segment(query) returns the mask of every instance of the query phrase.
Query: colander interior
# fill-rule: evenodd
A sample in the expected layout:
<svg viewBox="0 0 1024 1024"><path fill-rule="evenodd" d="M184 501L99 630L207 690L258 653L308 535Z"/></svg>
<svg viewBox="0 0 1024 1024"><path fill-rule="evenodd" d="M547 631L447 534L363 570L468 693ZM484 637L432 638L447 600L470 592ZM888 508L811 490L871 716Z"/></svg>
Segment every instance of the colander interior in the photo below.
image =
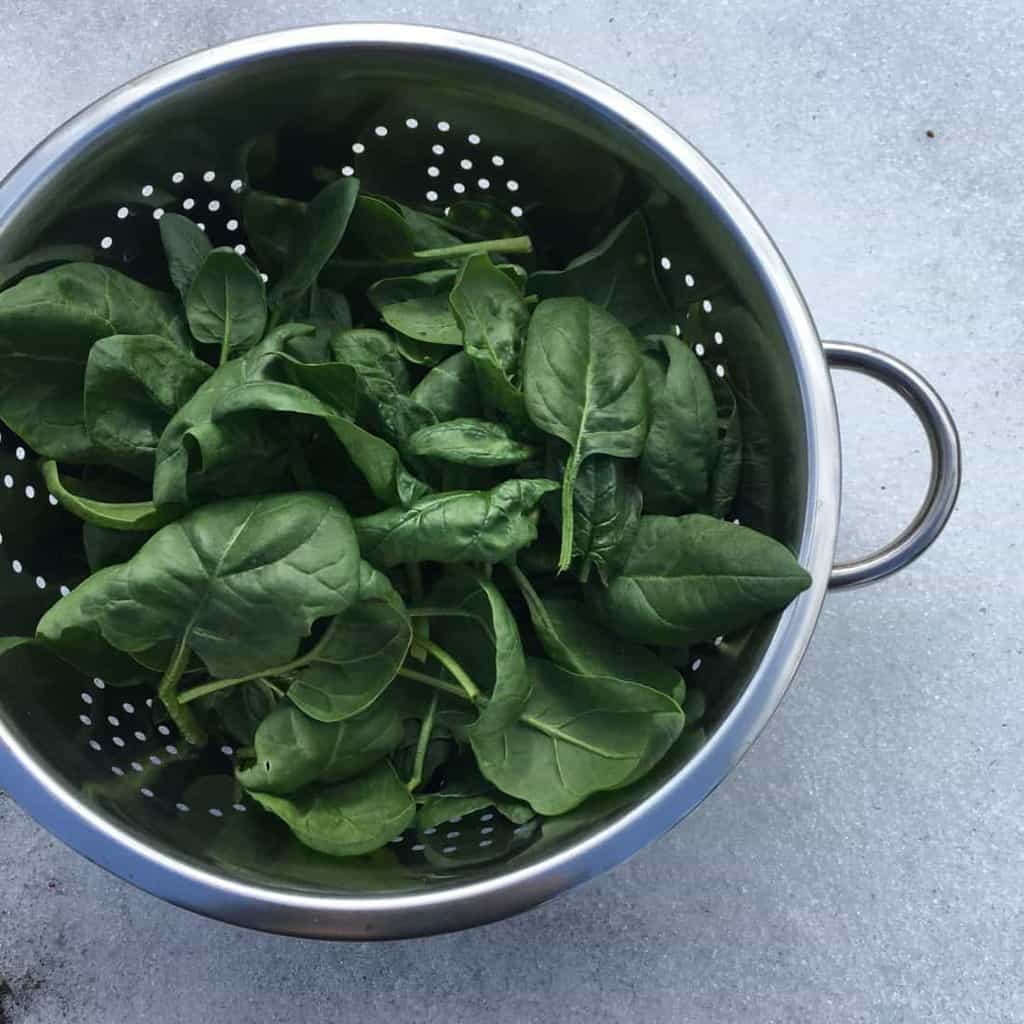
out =
<svg viewBox="0 0 1024 1024"><path fill-rule="evenodd" d="M798 547L807 487L807 450L798 384L781 326L750 256L731 236L697 184L630 126L574 92L479 58L365 46L316 49L244 61L220 72L186 78L117 119L98 123L0 228L0 285L62 257L96 260L168 289L157 225L164 212L182 213L201 225L216 245L247 247L240 204L251 187L308 199L331 175L359 175L364 188L437 213L460 197L495 201L534 238L540 262L557 267L599 240L625 215L644 206L656 244L651 258L682 325L697 303L707 317L694 351L742 395L749 434L736 518ZM20 648L0 659L0 717L62 786L154 849L237 880L313 893L380 894L433 887L505 871L543 857L633 806L680 769L702 740L691 736L641 785L592 800L564 818L518 828L487 812L452 821L428 836L406 835L373 856L339 861L310 852L245 796L233 781L228 743L197 753L181 742L149 692L111 687L102 679L84 677L39 650ZM40 477L33 452L6 428L0 428L0 636L29 634L41 613L87 574L80 523L59 507ZM749 632L691 649L687 682L709 698L704 735L712 735L746 685L775 627L770 621Z"/></svg>

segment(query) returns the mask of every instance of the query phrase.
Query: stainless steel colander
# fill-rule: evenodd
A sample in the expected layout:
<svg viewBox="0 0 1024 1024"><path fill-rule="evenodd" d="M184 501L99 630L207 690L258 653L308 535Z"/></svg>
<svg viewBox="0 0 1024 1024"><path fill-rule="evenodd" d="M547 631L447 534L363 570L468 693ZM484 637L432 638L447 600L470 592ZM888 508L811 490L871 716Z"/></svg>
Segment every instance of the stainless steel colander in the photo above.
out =
<svg viewBox="0 0 1024 1024"><path fill-rule="evenodd" d="M574 814L522 831L485 813L454 821L418 841L412 834L367 859L334 860L306 851L240 793L231 777L230 747L194 755L160 716L150 693L107 687L22 647L0 660L0 783L42 824L101 866L174 903L235 923L304 936L356 939L398 937L462 928L502 917L536 904L624 859L690 812L730 770L776 709L806 648L828 586L865 583L901 569L934 541L953 508L960 478L956 430L939 398L913 370L873 349L821 342L795 283L767 234L737 194L701 155L649 112L609 87L552 59L485 38L405 26L349 25L286 32L238 42L175 62L132 82L85 110L44 142L0 186L0 285L39 261L41 251L97 259L146 281L162 280L157 220L169 209L194 218L217 244L246 245L239 203L249 187L329 173L358 174L367 189L440 210L458 197L494 199L546 245L553 261L573 255L642 201L648 204L661 280L682 321L692 302L703 302L708 329L696 353L741 385L774 448L742 482L736 515L792 545L815 583L776 621L694 651L689 680L711 694L707 738L701 749L678 750L639 787L590 802ZM900 393L924 422L932 450L932 481L924 508L888 548L855 564L833 567L840 494L840 455L829 364L870 374ZM48 494L30 451L4 428L0 446L0 635L29 633L42 611L85 574L79 527Z"/></svg>

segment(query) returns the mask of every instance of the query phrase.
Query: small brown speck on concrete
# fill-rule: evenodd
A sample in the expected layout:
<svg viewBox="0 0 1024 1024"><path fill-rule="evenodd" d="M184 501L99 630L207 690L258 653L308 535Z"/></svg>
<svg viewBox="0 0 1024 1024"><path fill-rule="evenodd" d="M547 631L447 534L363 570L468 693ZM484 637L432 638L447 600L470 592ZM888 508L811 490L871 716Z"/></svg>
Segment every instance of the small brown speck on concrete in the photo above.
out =
<svg viewBox="0 0 1024 1024"><path fill-rule="evenodd" d="M927 129L925 135L930 139L935 139L936 135L935 131L931 129Z"/></svg>

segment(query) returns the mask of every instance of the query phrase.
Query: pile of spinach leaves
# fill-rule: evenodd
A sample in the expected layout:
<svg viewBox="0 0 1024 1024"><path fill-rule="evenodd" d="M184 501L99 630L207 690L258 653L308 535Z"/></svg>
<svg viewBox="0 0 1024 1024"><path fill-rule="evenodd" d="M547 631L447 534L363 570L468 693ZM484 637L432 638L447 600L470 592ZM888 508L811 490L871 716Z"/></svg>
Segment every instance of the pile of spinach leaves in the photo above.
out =
<svg viewBox="0 0 1024 1024"><path fill-rule="evenodd" d="M529 243L499 210L464 203L440 218L361 191L355 178L333 181L308 204L254 191L245 200L245 228L254 260L212 243L186 218L168 213L159 225L174 294L152 289L104 265L72 262L25 278L0 294L0 418L38 453L50 493L82 522L90 575L43 616L31 641L110 685L151 686L188 744L234 739L237 781L307 846L338 857L373 852L412 826L427 834L441 822L488 807L519 827L640 779L695 727L704 702L679 673L687 645L743 629L789 602L810 580L783 544L727 520L742 470L741 418L729 383L705 371L659 290L645 218L638 212L563 270L535 269Z"/></svg>

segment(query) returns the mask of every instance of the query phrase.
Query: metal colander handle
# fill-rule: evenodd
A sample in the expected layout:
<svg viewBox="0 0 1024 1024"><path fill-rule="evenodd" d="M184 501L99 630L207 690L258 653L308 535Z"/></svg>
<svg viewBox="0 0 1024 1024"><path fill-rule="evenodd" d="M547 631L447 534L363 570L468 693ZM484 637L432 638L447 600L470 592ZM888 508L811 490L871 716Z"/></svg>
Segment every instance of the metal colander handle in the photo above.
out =
<svg viewBox="0 0 1024 1024"><path fill-rule="evenodd" d="M848 369L879 381L902 397L911 408L925 429L931 452L931 475L926 497L911 523L892 541L879 550L863 558L833 566L829 583L830 590L866 584L888 576L904 568L925 552L941 533L954 508L961 481L961 456L958 432L946 405L926 380L908 365L890 355L869 347L843 342L825 341L823 346L831 369Z"/></svg>

